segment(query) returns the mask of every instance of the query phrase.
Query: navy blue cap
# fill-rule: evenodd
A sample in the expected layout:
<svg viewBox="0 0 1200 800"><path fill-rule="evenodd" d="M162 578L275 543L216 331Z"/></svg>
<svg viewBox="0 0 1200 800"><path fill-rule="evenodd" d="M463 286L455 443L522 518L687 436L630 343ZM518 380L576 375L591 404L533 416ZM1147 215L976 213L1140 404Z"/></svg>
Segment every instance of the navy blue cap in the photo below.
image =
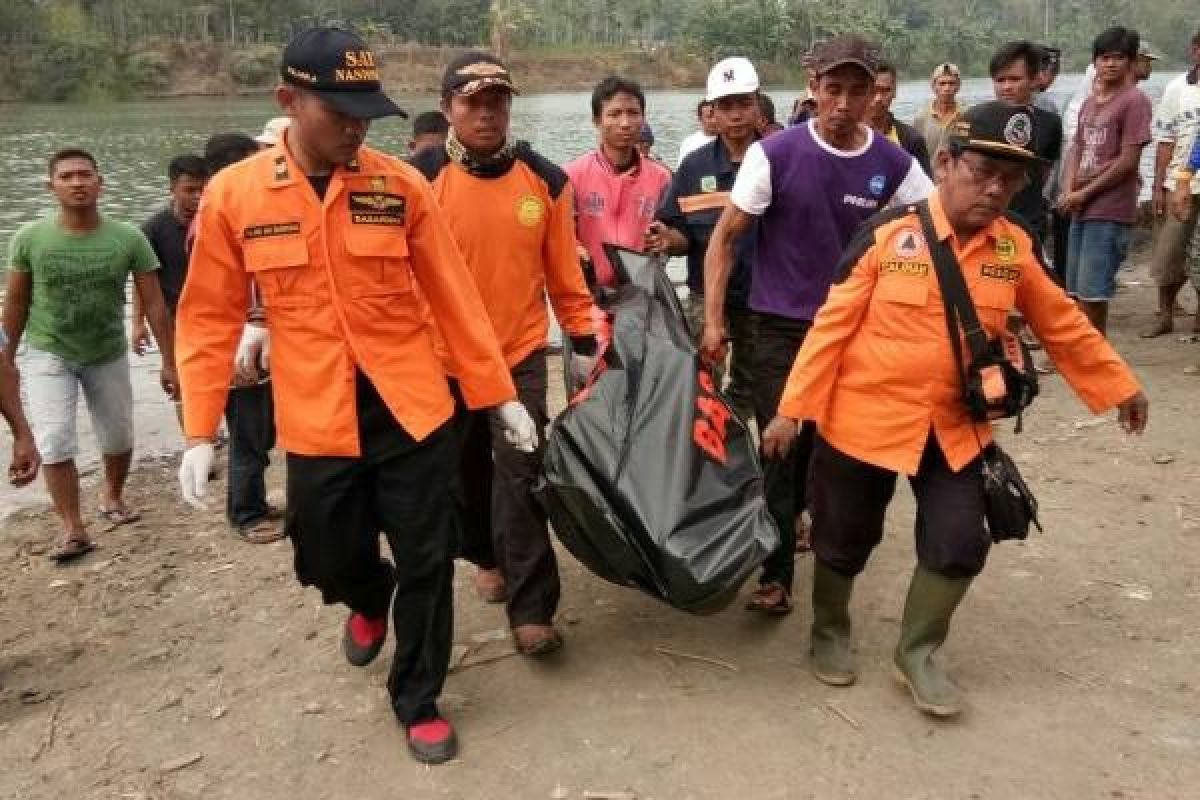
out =
<svg viewBox="0 0 1200 800"><path fill-rule="evenodd" d="M355 34L339 28L321 27L306 30L296 35L284 49L281 70L282 81L310 91L319 96L335 109L356 119L372 119L389 116L408 117L383 91L377 62L374 54L363 40Z"/></svg>

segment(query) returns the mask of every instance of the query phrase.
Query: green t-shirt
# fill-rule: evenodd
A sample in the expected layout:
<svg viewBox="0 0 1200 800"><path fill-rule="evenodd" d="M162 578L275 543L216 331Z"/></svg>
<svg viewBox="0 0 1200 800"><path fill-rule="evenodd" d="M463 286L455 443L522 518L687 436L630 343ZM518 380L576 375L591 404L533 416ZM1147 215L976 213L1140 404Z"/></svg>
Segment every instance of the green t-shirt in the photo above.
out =
<svg viewBox="0 0 1200 800"><path fill-rule="evenodd" d="M102 217L96 230L83 234L74 234L65 230L54 215L22 226L14 235L9 245L9 266L12 271L32 273L32 294L25 338L34 347L52 353L73 364L86 365L110 361L121 355L127 346L124 324L125 289L130 272L147 272L159 269L158 260L146 237L134 226Z"/></svg>

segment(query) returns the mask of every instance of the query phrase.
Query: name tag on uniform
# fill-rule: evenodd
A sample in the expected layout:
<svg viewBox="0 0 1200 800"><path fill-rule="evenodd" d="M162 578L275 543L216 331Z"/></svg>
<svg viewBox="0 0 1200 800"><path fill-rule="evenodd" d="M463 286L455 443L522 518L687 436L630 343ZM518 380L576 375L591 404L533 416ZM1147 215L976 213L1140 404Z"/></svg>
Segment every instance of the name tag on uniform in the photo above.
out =
<svg viewBox="0 0 1200 800"><path fill-rule="evenodd" d="M993 264L983 264L981 267L981 275L985 277L1000 280L1011 283L1015 283L1019 280L1021 273L1020 268Z"/></svg>
<svg viewBox="0 0 1200 800"><path fill-rule="evenodd" d="M403 196L384 192L351 192L347 195L352 224L401 226L405 223L406 201Z"/></svg>
<svg viewBox="0 0 1200 800"><path fill-rule="evenodd" d="M879 265L879 274L898 274L921 277L928 274L930 267L929 263L908 261L891 260L887 261L882 261Z"/></svg>
<svg viewBox="0 0 1200 800"><path fill-rule="evenodd" d="M250 240L270 237L291 235L299 233L301 229L300 223L296 222L290 222L288 223L277 223L256 225L245 228L243 232L243 240Z"/></svg>

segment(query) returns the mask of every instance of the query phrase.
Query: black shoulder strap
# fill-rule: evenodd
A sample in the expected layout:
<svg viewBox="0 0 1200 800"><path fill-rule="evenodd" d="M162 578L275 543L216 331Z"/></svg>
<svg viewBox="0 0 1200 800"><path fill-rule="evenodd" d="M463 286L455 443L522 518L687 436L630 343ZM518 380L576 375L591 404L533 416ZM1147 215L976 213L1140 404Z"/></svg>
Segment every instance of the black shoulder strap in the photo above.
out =
<svg viewBox="0 0 1200 800"><path fill-rule="evenodd" d="M541 180L545 183L552 199L556 201L570 180L564 171L539 153L533 150L529 143L522 140L518 141L514 149L515 158L525 164Z"/></svg>
<svg viewBox="0 0 1200 800"><path fill-rule="evenodd" d="M962 356L961 337L965 334L972 361L976 361L985 355L988 349L988 337L980 322L957 260L950 248L937 237L928 206L928 201L922 201L917 208L919 216L941 290L952 347L960 372L965 374L965 364ZM960 322L963 332L960 336Z"/></svg>

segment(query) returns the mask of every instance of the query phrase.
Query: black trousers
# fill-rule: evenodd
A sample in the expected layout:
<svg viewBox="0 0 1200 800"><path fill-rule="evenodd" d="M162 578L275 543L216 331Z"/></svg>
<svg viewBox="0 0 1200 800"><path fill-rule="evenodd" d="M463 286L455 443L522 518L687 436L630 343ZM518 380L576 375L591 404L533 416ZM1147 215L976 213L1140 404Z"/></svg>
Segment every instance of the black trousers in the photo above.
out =
<svg viewBox="0 0 1200 800"><path fill-rule="evenodd" d="M779 528L780 545L764 564L760 583L780 583L790 591L793 583L796 540L795 519L806 507L806 488L813 438L813 427L805 423L798 439L787 456L780 459L769 459L763 456L765 494L769 512ZM775 418L787 379L804 339L811 327L811 322L758 313L754 357L754 400L755 412L761 431Z"/></svg>
<svg viewBox="0 0 1200 800"><path fill-rule="evenodd" d="M453 425L448 423L418 443L402 429L364 376L358 377L358 408L362 455L356 458L287 455L288 533L294 548L296 574L302 585L318 587L326 604L341 603L371 619L385 616L391 601L396 646L388 682L393 709L405 726L434 716L449 664L453 632L452 586L453 558L459 546L459 527L452 489L456 449ZM386 534L395 566L381 559L379 532Z"/></svg>
<svg viewBox="0 0 1200 800"><path fill-rule="evenodd" d="M1061 214L1056 211L1051 213L1051 239L1053 251L1052 256L1053 270L1056 280L1060 286L1066 286L1066 266L1068 257L1069 237L1069 232L1072 220L1071 216Z"/></svg>
<svg viewBox="0 0 1200 800"><path fill-rule="evenodd" d="M729 335L731 339L729 381L725 391L730 403L741 418L748 423L755 417L754 376L754 355L756 343L757 315L745 307L735 308L726 307L726 316ZM759 421L760 427L765 427L768 421Z"/></svg>
<svg viewBox="0 0 1200 800"><path fill-rule="evenodd" d="M810 489L813 547L816 559L845 576L859 575L883 535L885 512L894 492L897 473L858 460L837 450L817 435L813 448ZM918 562L925 569L951 579L973 577L982 571L992 542L983 522L985 510L980 459L975 459L958 472L952 472L932 432L916 473L909 479L917 504L915 535Z"/></svg>
<svg viewBox="0 0 1200 800"><path fill-rule="evenodd" d="M462 557L485 569L499 568L507 584L507 613L510 625L550 624L557 609L560 596L560 581L556 558L550 541L545 512L531 492L540 473L541 453L520 453L506 441L501 423L491 411L462 412L460 421L461 451L459 478L464 528ZM519 399L534 420L540 440L547 421L547 367L545 350L536 351L512 369L512 376Z"/></svg>
<svg viewBox="0 0 1200 800"><path fill-rule="evenodd" d="M269 510L264 475L270 462L269 453L275 445L274 411L270 383L264 383L248 387L232 389L229 393L225 413L229 436L226 512L228 521L236 528L251 525L265 518Z"/></svg>

